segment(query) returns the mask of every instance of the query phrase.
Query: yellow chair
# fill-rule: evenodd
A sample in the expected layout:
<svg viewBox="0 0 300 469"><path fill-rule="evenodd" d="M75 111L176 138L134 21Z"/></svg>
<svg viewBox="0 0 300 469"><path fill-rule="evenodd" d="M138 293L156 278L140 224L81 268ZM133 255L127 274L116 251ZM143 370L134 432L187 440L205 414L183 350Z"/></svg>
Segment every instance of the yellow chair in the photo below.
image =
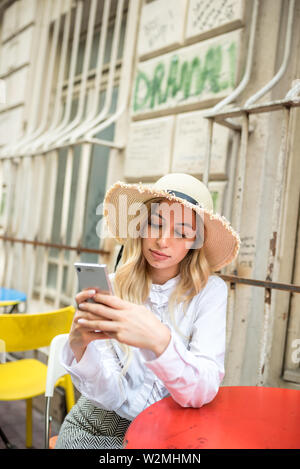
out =
<svg viewBox="0 0 300 469"><path fill-rule="evenodd" d="M68 333L70 329L75 311L75 307L69 306L56 311L33 314L12 314L8 315L4 314L0 315L0 340L5 352L15 352L33 350L42 347L49 346L53 338L60 334ZM26 399L26 447L32 447L32 398L45 393L46 386L47 366L38 360L34 359L21 359L0 364L0 400L6 401ZM68 413L75 402L74 391L69 374L65 375L56 381L56 386L61 386L65 389L66 397L66 404Z"/></svg>

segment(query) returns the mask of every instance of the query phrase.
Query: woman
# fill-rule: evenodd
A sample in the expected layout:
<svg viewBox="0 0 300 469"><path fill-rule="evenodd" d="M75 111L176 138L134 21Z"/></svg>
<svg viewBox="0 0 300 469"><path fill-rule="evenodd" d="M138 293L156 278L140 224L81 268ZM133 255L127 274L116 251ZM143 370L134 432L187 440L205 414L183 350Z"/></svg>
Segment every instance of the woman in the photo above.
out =
<svg viewBox="0 0 300 469"><path fill-rule="evenodd" d="M211 195L203 183L190 175L173 173L160 178L151 188L138 184L116 183L107 191L104 202L104 213L110 233L124 246L120 267L110 276L115 294L111 296L87 290L78 293L76 300L78 306L67 343L63 351L62 362L81 394L80 398L67 416L60 430L56 448L122 448L125 433L131 421L148 406L169 395L183 407L199 407L211 401L217 393L224 374L227 287L225 282L214 273L234 260L240 248L240 238L224 217L214 213ZM133 207L139 207L139 216L134 212ZM93 297L94 303L88 302Z"/></svg>

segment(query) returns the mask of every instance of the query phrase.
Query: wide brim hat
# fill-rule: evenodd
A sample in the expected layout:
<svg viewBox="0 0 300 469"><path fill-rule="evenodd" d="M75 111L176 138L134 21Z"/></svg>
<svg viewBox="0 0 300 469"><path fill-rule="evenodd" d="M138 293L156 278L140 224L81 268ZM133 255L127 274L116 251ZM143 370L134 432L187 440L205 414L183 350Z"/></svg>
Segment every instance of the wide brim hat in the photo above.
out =
<svg viewBox="0 0 300 469"><path fill-rule="evenodd" d="M238 254L241 242L239 235L232 227L229 221L222 215L213 211L213 201L210 193L205 184L193 176L185 173L170 173L160 178L157 182L150 186L140 183L126 183L119 180L111 186L107 191L103 202L104 216L106 220L108 230L119 244L124 244L128 238L128 235L124 237L119 236L120 231L120 227L124 222L128 227L131 221L136 215L128 208L133 204L142 204L151 199L157 197L163 197L169 200L181 203L187 207L193 209L203 217L205 230L205 234L202 248L203 248L207 260L212 270L217 271L229 264L235 259Z"/></svg>

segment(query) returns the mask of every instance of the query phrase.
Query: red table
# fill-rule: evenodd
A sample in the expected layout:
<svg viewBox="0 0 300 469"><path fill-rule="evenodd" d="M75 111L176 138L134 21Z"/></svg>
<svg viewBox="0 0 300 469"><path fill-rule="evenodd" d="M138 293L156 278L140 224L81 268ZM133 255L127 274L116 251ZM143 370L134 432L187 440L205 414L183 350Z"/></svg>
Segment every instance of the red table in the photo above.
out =
<svg viewBox="0 0 300 469"><path fill-rule="evenodd" d="M300 449L300 391L280 388L236 386L237 387L221 387L214 400L200 408L183 408L170 397L165 398L150 406L137 416L128 428L125 437L125 449L254 449Z"/></svg>

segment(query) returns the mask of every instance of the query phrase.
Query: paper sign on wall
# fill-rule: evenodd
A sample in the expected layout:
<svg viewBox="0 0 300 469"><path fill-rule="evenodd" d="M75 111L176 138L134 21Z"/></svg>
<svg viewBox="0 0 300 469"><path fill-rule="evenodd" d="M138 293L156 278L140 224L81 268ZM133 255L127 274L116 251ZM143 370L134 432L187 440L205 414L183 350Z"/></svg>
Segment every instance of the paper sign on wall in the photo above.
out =
<svg viewBox="0 0 300 469"><path fill-rule="evenodd" d="M132 123L130 127L130 132L125 161L125 177L130 178L153 177L160 176L168 172L170 167L170 161L172 146L173 127L174 123L174 116L148 120Z"/></svg>
<svg viewBox="0 0 300 469"><path fill-rule="evenodd" d="M173 156L172 167L172 171L185 172L199 174L203 174L204 168L204 163L206 144L208 136L208 121L203 117L204 111L196 111L194 112L181 114L176 117L175 136ZM230 133L229 129L219 124L214 124L213 131L213 140L210 170L210 174L215 175L225 175L226 171L226 164L227 150Z"/></svg>
<svg viewBox="0 0 300 469"><path fill-rule="evenodd" d="M216 32L216 30L225 30L234 27L241 26L243 22L244 10L245 4L244 0L190 0L188 9L186 33L186 39L195 38L208 33L209 32Z"/></svg>
<svg viewBox="0 0 300 469"><path fill-rule="evenodd" d="M141 19L138 42L138 54L140 58L164 51L174 46L178 46L183 43L184 29L184 24L187 1L185 0L178 0L170 2L163 0L156 0L144 5L142 10Z"/></svg>

